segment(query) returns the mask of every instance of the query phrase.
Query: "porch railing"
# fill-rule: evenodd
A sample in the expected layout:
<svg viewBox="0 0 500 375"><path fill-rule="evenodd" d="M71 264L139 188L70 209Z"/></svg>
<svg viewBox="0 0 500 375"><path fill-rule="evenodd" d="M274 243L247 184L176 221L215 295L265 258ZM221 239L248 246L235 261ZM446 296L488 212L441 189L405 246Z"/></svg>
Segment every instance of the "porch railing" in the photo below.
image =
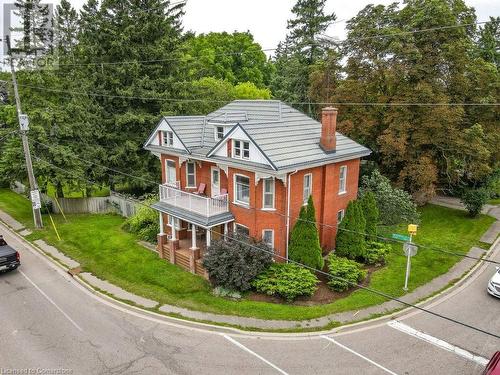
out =
<svg viewBox="0 0 500 375"><path fill-rule="evenodd" d="M221 195L211 198L183 191L178 188L178 184L165 184L159 186L160 194L160 201L174 206L183 209L193 212L206 217L209 217L224 213L229 212L229 205L228 194Z"/></svg>

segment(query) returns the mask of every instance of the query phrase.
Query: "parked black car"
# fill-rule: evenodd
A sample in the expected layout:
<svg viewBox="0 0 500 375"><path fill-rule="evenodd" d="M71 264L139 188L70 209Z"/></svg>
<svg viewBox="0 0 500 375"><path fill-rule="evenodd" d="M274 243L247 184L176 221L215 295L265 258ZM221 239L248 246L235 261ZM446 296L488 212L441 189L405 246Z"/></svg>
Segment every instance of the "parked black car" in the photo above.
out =
<svg viewBox="0 0 500 375"><path fill-rule="evenodd" d="M10 247L3 238L0 234L0 273L8 271L13 270L20 266L20 256L18 252Z"/></svg>

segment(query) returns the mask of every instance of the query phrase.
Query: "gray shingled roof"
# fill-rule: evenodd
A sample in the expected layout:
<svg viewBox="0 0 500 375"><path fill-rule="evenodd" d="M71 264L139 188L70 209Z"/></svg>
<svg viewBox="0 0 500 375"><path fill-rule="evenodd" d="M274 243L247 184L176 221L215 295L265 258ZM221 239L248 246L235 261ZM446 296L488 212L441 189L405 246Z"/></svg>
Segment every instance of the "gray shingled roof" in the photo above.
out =
<svg viewBox="0 0 500 375"><path fill-rule="evenodd" d="M319 145L321 130L320 123L297 110L279 101L271 100L236 100L205 116L173 116L165 117L166 121L170 124L192 154L206 155L216 143L214 136L214 123L222 123L230 126L240 124L258 146L272 162L278 170L317 162L341 159L362 157L369 155L370 150L337 132L337 148L335 153L325 153Z"/></svg>

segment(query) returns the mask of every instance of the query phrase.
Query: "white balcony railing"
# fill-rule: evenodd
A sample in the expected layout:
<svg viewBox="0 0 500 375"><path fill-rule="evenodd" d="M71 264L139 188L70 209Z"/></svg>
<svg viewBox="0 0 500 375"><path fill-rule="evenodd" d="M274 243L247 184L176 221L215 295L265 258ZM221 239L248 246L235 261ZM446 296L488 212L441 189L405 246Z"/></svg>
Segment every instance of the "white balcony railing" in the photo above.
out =
<svg viewBox="0 0 500 375"><path fill-rule="evenodd" d="M190 211L206 217L209 217L224 213L229 212L229 205L228 194L221 195L211 198L183 191L178 188L178 184L172 184L168 184L160 185L160 201L182 209Z"/></svg>

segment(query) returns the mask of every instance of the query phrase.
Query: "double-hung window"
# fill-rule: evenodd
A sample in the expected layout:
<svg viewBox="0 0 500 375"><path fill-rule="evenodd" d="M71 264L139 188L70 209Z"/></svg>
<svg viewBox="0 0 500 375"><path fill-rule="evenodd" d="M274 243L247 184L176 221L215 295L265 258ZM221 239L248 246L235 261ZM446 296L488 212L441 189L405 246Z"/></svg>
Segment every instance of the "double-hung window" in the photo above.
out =
<svg viewBox="0 0 500 375"><path fill-rule="evenodd" d="M274 178L268 178L263 180L263 208L266 209L274 209L275 184L275 182Z"/></svg>
<svg viewBox="0 0 500 375"><path fill-rule="evenodd" d="M265 229L262 233L262 241L270 247L271 249L274 248L274 230L269 229Z"/></svg>
<svg viewBox="0 0 500 375"><path fill-rule="evenodd" d="M186 165L186 184L188 188L192 188L196 187L196 166L195 162L187 162Z"/></svg>
<svg viewBox="0 0 500 375"><path fill-rule="evenodd" d="M245 205L249 205L250 201L250 180L248 177L240 175L235 175L234 194L236 203L239 203Z"/></svg>
<svg viewBox="0 0 500 375"><path fill-rule="evenodd" d="M174 142L174 136L172 131L163 131L163 141L164 145L169 146L173 146Z"/></svg>
<svg viewBox="0 0 500 375"><path fill-rule="evenodd" d="M337 225L341 223L343 219L345 214L345 210L339 210L337 214Z"/></svg>
<svg viewBox="0 0 500 375"><path fill-rule="evenodd" d="M234 140L233 141L233 157L236 158L245 159L249 159L250 155L250 150L249 143L248 141Z"/></svg>
<svg viewBox="0 0 500 375"><path fill-rule="evenodd" d="M346 193L346 189L347 173L347 166L341 166L339 172L339 194L343 194Z"/></svg>
<svg viewBox="0 0 500 375"><path fill-rule="evenodd" d="M220 139L224 138L224 127L222 126L216 126L215 130L215 134L216 140L220 140Z"/></svg>
<svg viewBox="0 0 500 375"><path fill-rule="evenodd" d="M303 203L306 204L308 200L310 195L312 194L312 174L306 174L305 176L304 174L303 185Z"/></svg>

